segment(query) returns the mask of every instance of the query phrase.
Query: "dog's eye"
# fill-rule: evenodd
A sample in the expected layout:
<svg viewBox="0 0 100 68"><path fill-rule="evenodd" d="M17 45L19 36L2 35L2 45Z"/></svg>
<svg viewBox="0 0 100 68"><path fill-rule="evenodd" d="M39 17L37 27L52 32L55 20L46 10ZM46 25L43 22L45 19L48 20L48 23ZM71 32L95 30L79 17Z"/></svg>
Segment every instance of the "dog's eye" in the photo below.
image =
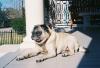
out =
<svg viewBox="0 0 100 68"><path fill-rule="evenodd" d="M37 31L36 34L38 36L39 36L43 33L41 31Z"/></svg>

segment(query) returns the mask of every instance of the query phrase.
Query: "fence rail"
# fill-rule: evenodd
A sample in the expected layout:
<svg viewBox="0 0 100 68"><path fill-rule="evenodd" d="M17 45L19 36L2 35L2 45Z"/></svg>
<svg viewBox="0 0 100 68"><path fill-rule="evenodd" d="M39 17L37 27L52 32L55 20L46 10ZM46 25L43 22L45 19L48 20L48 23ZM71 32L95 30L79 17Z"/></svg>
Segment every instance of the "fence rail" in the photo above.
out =
<svg viewBox="0 0 100 68"><path fill-rule="evenodd" d="M19 44L23 42L23 37L24 39L25 34L19 34L15 31L13 30L9 30L11 31L0 31L0 45L9 44Z"/></svg>

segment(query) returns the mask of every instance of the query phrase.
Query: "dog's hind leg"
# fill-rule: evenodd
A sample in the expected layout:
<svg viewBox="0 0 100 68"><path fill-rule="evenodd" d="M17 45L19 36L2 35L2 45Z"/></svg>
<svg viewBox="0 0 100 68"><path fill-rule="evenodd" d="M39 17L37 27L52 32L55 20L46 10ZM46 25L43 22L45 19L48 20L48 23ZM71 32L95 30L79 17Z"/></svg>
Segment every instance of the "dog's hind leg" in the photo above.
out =
<svg viewBox="0 0 100 68"><path fill-rule="evenodd" d="M86 49L84 47L80 46L78 42L74 42L75 44L75 53L78 52L86 52Z"/></svg>
<svg viewBox="0 0 100 68"><path fill-rule="evenodd" d="M79 50L79 46L81 45L77 44L79 43L75 41L74 44L74 51L76 54Z"/></svg>
<svg viewBox="0 0 100 68"><path fill-rule="evenodd" d="M86 52L86 49L84 47L80 46L79 48L79 52Z"/></svg>
<svg viewBox="0 0 100 68"><path fill-rule="evenodd" d="M68 55L70 56L75 54L74 51L74 49L73 48L69 48L69 54Z"/></svg>
<svg viewBox="0 0 100 68"><path fill-rule="evenodd" d="M69 49L68 54L70 56L75 54L74 49L75 51L75 47L73 42L69 42L68 45L68 51Z"/></svg>
<svg viewBox="0 0 100 68"><path fill-rule="evenodd" d="M69 56L68 52L70 51L65 50L63 51L62 52L62 57L66 57Z"/></svg>
<svg viewBox="0 0 100 68"><path fill-rule="evenodd" d="M62 53L62 57L66 57L69 56L74 55L74 50L72 49L68 49L70 50L64 51Z"/></svg>
<svg viewBox="0 0 100 68"><path fill-rule="evenodd" d="M65 46L62 52L62 57L66 57L69 56L69 49L66 45L66 48Z"/></svg>

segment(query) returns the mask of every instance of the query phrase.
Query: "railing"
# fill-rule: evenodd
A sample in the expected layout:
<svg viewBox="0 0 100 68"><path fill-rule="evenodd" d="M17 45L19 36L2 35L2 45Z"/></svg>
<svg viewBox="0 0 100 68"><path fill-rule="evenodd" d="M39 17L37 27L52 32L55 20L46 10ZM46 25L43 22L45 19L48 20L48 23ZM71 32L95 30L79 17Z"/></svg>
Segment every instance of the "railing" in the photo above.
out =
<svg viewBox="0 0 100 68"><path fill-rule="evenodd" d="M19 34L15 31L13 30L9 30L11 31L0 31L0 45L9 44L19 44L23 42L23 37L24 39L25 34Z"/></svg>

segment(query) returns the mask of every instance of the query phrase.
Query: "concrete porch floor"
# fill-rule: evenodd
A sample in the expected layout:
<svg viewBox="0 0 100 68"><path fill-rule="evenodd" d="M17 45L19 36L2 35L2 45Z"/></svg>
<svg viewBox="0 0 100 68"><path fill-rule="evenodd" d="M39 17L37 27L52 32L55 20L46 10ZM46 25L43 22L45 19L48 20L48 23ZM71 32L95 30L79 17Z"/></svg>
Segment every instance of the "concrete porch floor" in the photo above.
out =
<svg viewBox="0 0 100 68"><path fill-rule="evenodd" d="M88 50L89 52L85 54L86 53L76 53L75 55L67 57L63 57L60 55L59 55L56 57L46 60L45 61L40 63L36 63L36 57L34 57L20 61L16 61L15 59L6 66L3 68L100 68L100 52L99 54L100 50L100 31L92 31L94 30L87 32L88 31L83 32L85 31L81 32L83 31L76 31L71 34L74 35L78 38L80 45L85 46L87 49L88 47Z"/></svg>
<svg viewBox="0 0 100 68"><path fill-rule="evenodd" d="M84 54L82 53L77 53L76 55L67 57L61 57L61 55L57 56L57 57L46 60L45 61L40 63L36 63L36 57L30 58L25 60L19 61L13 60L15 61L13 61L7 66L4 68L77 68L78 64L80 63L81 59Z"/></svg>

